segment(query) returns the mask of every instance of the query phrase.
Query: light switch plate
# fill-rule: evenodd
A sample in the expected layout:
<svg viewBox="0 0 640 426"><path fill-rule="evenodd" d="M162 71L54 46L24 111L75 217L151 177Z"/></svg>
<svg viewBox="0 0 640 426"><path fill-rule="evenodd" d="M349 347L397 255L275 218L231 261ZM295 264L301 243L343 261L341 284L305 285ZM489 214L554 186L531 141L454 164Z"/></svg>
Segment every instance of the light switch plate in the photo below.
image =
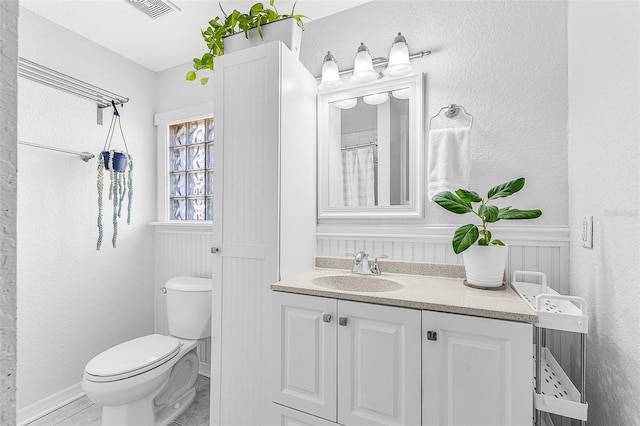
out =
<svg viewBox="0 0 640 426"><path fill-rule="evenodd" d="M582 232L581 236L582 242L582 247L589 248L593 248L593 216L584 216L582 222Z"/></svg>

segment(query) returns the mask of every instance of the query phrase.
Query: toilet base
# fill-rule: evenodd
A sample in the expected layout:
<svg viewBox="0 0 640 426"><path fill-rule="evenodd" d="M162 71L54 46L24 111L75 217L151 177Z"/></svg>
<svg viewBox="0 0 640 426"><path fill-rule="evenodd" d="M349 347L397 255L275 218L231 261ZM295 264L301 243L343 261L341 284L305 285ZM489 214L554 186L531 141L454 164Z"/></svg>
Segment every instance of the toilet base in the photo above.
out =
<svg viewBox="0 0 640 426"><path fill-rule="evenodd" d="M168 425L181 415L194 401L196 394L195 386L181 397L175 401L172 405L163 407L151 417L147 417L154 411L154 404L152 399L147 399L141 400L126 406L118 406L114 407L106 406L102 408L102 426L140 425L157 426L164 426Z"/></svg>
<svg viewBox="0 0 640 426"><path fill-rule="evenodd" d="M156 415L157 425L167 425L174 421L178 417L191 405L195 398L196 394L195 388L192 389L175 402L172 406L168 406L161 409Z"/></svg>

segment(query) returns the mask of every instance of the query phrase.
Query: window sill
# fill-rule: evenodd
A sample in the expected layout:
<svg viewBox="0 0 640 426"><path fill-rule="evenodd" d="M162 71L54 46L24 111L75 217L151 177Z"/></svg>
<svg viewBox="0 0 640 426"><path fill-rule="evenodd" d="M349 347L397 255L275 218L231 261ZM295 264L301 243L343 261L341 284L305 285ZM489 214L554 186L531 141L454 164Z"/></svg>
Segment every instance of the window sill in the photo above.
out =
<svg viewBox="0 0 640 426"><path fill-rule="evenodd" d="M160 231L163 232L195 233L212 233L213 229L213 225L212 221L168 221L164 222L151 222L148 224L156 228L156 232Z"/></svg>

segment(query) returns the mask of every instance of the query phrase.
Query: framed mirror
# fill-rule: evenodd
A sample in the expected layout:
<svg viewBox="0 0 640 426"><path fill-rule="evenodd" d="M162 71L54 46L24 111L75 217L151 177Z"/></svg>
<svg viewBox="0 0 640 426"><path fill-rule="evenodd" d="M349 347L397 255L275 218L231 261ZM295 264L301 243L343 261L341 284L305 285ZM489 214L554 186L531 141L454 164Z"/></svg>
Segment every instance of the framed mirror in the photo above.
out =
<svg viewBox="0 0 640 426"><path fill-rule="evenodd" d="M392 79L386 77L369 84L346 87L318 94L318 219L385 219L422 218L424 214L423 187L424 176L423 129L423 74L415 74Z"/></svg>

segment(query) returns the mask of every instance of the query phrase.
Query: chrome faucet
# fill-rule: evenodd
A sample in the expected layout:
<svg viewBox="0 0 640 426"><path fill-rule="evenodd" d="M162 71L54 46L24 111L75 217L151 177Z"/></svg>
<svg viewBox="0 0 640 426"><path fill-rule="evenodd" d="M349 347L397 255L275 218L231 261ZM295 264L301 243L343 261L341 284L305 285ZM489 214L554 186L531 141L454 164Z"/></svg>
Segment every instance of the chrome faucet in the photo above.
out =
<svg viewBox="0 0 640 426"><path fill-rule="evenodd" d="M373 265L369 266L368 255L365 251L360 251L356 254L348 253L345 255L349 256L353 256L353 260L352 273L364 275L380 275L381 273L378 262L379 259L384 258L388 258L388 256L384 255L379 256L374 259Z"/></svg>

